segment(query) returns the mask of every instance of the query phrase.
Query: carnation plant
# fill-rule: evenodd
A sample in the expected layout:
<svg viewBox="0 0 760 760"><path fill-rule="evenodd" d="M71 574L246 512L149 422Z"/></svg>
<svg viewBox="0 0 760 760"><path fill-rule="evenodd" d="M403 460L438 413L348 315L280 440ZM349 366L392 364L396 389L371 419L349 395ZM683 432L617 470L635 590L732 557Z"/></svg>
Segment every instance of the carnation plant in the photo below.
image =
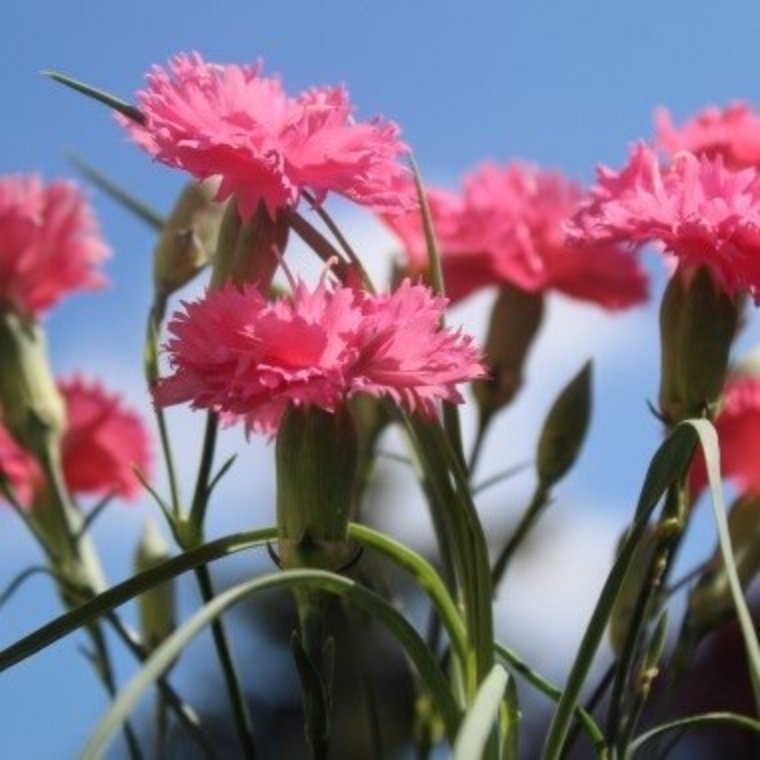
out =
<svg viewBox="0 0 760 760"><path fill-rule="evenodd" d="M341 706L334 671L350 653L335 643L340 613L383 628L408 662L416 695L408 717L415 730L398 751L459 758L519 758L535 690L555 704L541 756L662 757L687 735L724 722L749 733L760 730L760 647L744 593L760 567L760 370L755 359L733 361L732 344L760 291L760 118L744 105L708 110L680 130L660 111L656 141L638 143L621 171L601 167L590 191L561 175L523 162L481 165L465 178L460 191L424 187L396 124L382 119L360 120L343 87L316 87L293 96L260 66L216 65L193 53L152 68L132 104L56 72L52 78L106 105L139 149L190 178L166 219L85 163L84 174L157 232L143 365L146 386L153 398L157 435L102 381L83 373L57 380L49 363L44 324L60 299L105 282L99 266L109 253L84 193L72 183L22 175L0 179L0 486L3 500L36 538L41 556L9 583L5 601L36 571L48 575L60 598L61 615L0 651L0 669L12 668L67 635L86 638L88 659L111 702L81 751L84 758L101 757L120 734L130 757L169 756L178 733L199 757L222 756L203 712L189 703L177 684L186 646L208 627L226 693L218 698L235 726L238 756L258 757L264 721L247 702L248 659L228 638L226 612L268 590L279 590L296 609L289 642L302 693L303 744L312 758L336 757L334 715ZM639 252L651 244L667 262L668 283L660 298L660 393L650 410L661 422L663 439L631 500L630 525L610 552L610 568L565 682L554 683L494 635L493 596L510 594L510 567L562 490L562 483L581 454L593 406L592 365L580 361L575 377L556 379L556 399L546 414L533 457L536 490L504 541L492 540L479 513L480 495L512 472L482 478L478 467L484 446L498 445L491 424L519 401L529 355L540 335L547 295L555 291L613 313L645 303L651 291ZM216 441L235 425L274 447L276 498L268 511L252 493L248 509L276 514L276 525L212 539L206 533L218 482L251 465L249 451L220 464ZM366 508L385 434L393 428L405 442L408 468L427 505L435 551L428 557L369 525ZM739 622L754 701L745 711L694 713L673 700L702 646L732 619ZM91 527L111 503L148 494L156 510L135 550L135 574L113 585L105 578ZM384 283L371 281L364 258L329 215L334 194L378 215L399 240L399 257ZM701 493L710 493L718 545L692 573L674 579L676 557ZM184 404L206 418L196 472L178 472L173 453L177 441L163 409ZM458 327L450 306L487 287L497 292L482 346ZM268 550L271 570L220 590L213 562L231 554ZM413 585L430 620L399 606L381 567L392 566ZM294 234L322 261L319 280L309 281L295 266L287 247ZM192 614L178 615L173 584L186 574L195 578L202 602ZM149 691L157 701L153 745L135 723L132 711ZM373 752L382 757L384 703L366 699ZM134 657L134 673L119 683L110 651L115 642ZM465 447L458 408L469 400L476 410L477 430ZM593 668L606 635L615 659L600 683ZM182 292L207 271L201 296ZM725 478L737 496L727 511L722 491ZM138 629L130 623L129 601L137 601ZM152 479L164 469L166 488Z"/></svg>

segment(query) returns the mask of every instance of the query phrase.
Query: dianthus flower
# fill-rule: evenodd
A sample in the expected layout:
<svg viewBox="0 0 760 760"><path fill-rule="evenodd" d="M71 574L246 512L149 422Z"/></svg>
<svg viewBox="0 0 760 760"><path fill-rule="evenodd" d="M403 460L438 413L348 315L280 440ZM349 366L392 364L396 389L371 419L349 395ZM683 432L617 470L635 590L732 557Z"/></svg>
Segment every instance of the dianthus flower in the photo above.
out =
<svg viewBox="0 0 760 760"><path fill-rule="evenodd" d="M678 129L674 126L669 112L664 107L655 111L656 139L657 147L670 154L685 150L698 155L705 155L712 158L720 156L729 168L740 169L752 166L760 168L760 114L754 112L747 103L736 102L723 109L713 106L709 107Z"/></svg>
<svg viewBox="0 0 760 760"><path fill-rule="evenodd" d="M84 196L76 186L66 181L55 181L45 186L37 176L27 176L9 176L0 178L0 308L11 308L26 314L38 316L71 291L102 286L106 280L96 268L110 253L100 236L94 215Z"/></svg>
<svg viewBox="0 0 760 760"><path fill-rule="evenodd" d="M760 495L760 377L742 373L732 378L725 387L720 411L715 421L715 426L719 437L722 478L733 481L741 495ZM690 482L691 494L695 499L708 483L702 454L697 454L692 468Z"/></svg>
<svg viewBox="0 0 760 760"><path fill-rule="evenodd" d="M150 466L149 440L147 431L138 415L124 407L119 396L108 393L100 384L78 377L61 381L57 384L65 403L67 422L61 445L63 475L68 490L75 495L103 496L113 494L125 499L134 499L139 492L140 484L134 472L135 466L146 474ZM0 424L0 472L12 485L23 505L30 504L42 483L42 474L34 458L17 444Z"/></svg>
<svg viewBox="0 0 760 760"><path fill-rule="evenodd" d="M569 226L570 238L581 243L627 243L634 247L650 242L659 242L665 251L675 255L682 263L708 266L728 294L746 290L757 298L760 294L760 177L754 169L733 171L726 168L721 157L711 158L681 151L667 166L661 165L654 151L643 143L634 148L628 164L619 173L602 166L598 171L598 183Z"/></svg>
<svg viewBox="0 0 760 760"><path fill-rule="evenodd" d="M394 293L377 297L349 287L331 287L323 283L312 292L299 283L290 297L268 302L251 286L242 291L230 286L207 294L203 299L185 304L169 325L170 338L167 344L173 374L161 382L154 393L158 404L169 405L189 401L194 408L208 409L236 418L243 418L249 431L274 432L289 405L313 406L332 412L347 398L357 393L389 397L411 411L433 416L438 401L462 401L455 385L483 375L483 368L471 338L439 327L446 300L433 295L427 287L404 281Z"/></svg>
<svg viewBox="0 0 760 760"><path fill-rule="evenodd" d="M447 292L455 302L480 288L492 285L509 284L534 293L553 290L612 309L628 307L647 298L647 280L635 257L613 245L566 246L564 227L582 196L581 189L557 172L542 171L530 165L515 162L502 167L487 163L466 177L461 197L437 191L430 192L431 216L440 247ZM419 212L385 220L403 242L414 269L422 268L425 252Z"/></svg>
<svg viewBox="0 0 760 760"><path fill-rule="evenodd" d="M234 194L241 217L248 220L262 202L273 218L280 207L295 208L303 191L309 190L320 203L329 192L335 192L367 207L388 212L400 211L413 207L415 196L405 181L409 172L399 159L408 151L394 123L378 119L368 122L357 122L344 87L322 87L306 90L294 98L285 93L279 79L261 75L261 66L221 65L206 62L198 53L176 55L169 63L168 69L155 65L146 76L147 87L138 92L138 107L144 118L144 124L119 117L137 143L158 160L170 166L186 170L200 180L217 176L222 180L216 198L223 201Z"/></svg>

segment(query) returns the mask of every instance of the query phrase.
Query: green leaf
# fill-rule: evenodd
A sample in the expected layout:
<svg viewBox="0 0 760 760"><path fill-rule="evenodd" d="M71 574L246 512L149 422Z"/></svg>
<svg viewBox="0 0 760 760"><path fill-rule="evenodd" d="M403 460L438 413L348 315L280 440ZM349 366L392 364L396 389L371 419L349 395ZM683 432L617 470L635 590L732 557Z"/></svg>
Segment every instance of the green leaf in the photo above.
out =
<svg viewBox="0 0 760 760"><path fill-rule="evenodd" d="M448 684L429 649L412 625L393 607L377 594L342 576L320 570L290 570L251 580L237 585L219 595L195 613L161 645L118 695L93 732L82 754L85 760L102 757L110 739L138 702L144 693L170 665L183 648L203 629L231 606L256 593L277 588L297 588L308 587L345 597L366 612L380 619L394 635L416 667L422 680L429 691L441 715L450 741L456 736L460 720L460 714L451 694Z"/></svg>
<svg viewBox="0 0 760 760"><path fill-rule="evenodd" d="M743 637L750 670L750 675L757 709L760 714L760 648L751 615L746 604L736 566L726 515L726 510L720 472L720 453L717 433L712 423L705 419L690 419L681 424L695 430L698 435L704 456L712 499L712 503L720 547L732 596Z"/></svg>
<svg viewBox="0 0 760 760"><path fill-rule="evenodd" d="M690 716L659 725L642 734L633 741L629 746L626 758L632 758L637 751L654 739L670 731L698 727L707 727L714 724L727 724L745 728L760 733L760 721L747 716L729 712L713 712Z"/></svg>
<svg viewBox="0 0 760 760"><path fill-rule="evenodd" d="M179 555L153 568L114 586L73 610L58 617L0 652L0 672L19 663L63 637L109 613L114 609L147 590L187 571L233 553L261 545L277 537L277 529L273 527L235 534L221 538Z"/></svg>
<svg viewBox="0 0 760 760"><path fill-rule="evenodd" d="M521 718L516 680L510 676L507 684L502 709L501 734L503 760L519 760L519 723Z"/></svg>
<svg viewBox="0 0 760 760"><path fill-rule="evenodd" d="M614 604L650 516L668 487L685 473L697 442L697 433L692 427L679 425L666 439L655 454L648 469L636 509L634 521L608 576L584 635L566 685L549 728L544 748L544 757L548 760L557 760L561 755L579 698L582 689L607 625Z"/></svg>
<svg viewBox="0 0 760 760"><path fill-rule="evenodd" d="M496 663L483 681L471 706L467 711L455 741L453 756L454 760L469 760L482 757L490 736L498 718L501 704L509 678L507 671L500 665Z"/></svg>
<svg viewBox="0 0 760 760"><path fill-rule="evenodd" d="M113 109L120 113L129 119L141 125L145 123L145 117L138 108L105 91L98 89L62 73L52 70L42 70L42 74Z"/></svg>

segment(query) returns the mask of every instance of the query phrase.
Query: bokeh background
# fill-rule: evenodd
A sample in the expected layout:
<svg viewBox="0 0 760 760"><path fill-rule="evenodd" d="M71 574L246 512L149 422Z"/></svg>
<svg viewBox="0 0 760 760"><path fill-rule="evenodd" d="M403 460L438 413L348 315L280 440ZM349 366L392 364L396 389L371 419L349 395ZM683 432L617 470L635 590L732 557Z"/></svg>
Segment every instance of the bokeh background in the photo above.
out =
<svg viewBox="0 0 760 760"><path fill-rule="evenodd" d="M75 173L65 154L75 152L162 212L168 211L184 180L135 149L102 107L48 81L39 72L52 67L129 98L149 66L179 51L197 49L213 61L246 63L262 56L267 72L280 72L291 91L319 83L345 82L362 116L380 113L399 122L427 180L450 185L479 160L525 158L590 183L596 163L621 164L632 141L651 136L653 108L666 104L679 120L710 103L723 104L737 97L760 103L760 7L755 2L695 3L641 0L637 3L513 1L460 3L441 0L366 2L241 1L10 2L5 2L0 34L0 173L39 171L47 178ZM656 396L658 349L656 305L665 274L654 254L646 260L654 276L652 305L615 317L553 297L544 329L529 363L527 385L516 404L494 427L480 469L482 477L531 458L540 422L553 397L589 356L595 360L595 402L591 433L578 466L557 491L557 498L537 537L517 561L496 601L499 633L536 666L559 681L565 673L613 554L615 542L631 513L643 473L661 432L645 403ZM55 369L60 375L81 371L101 377L149 417L150 406L139 371L154 234L105 196L92 191L102 227L115 252L107 268L112 285L102 292L70 298L48 320ZM106 704L72 636L0 677L0 755L31 760L74 756ZM236 430L225 432L219 454L240 451L239 461L218 492L210 513L209 536L272 523L271 446L259 439L247 444ZM295 677L285 648L286 626L251 629L256 610L246 608L234 618L237 658L267 726L271 716L297 710L292 700ZM381 525L420 549L432 548L430 529L408 472L394 462L382 463L372 512ZM112 505L94 530L111 581L129 575L132 552L145 516L158 511L145 499L132 506ZM60 611L49 582L37 577L0 610L0 645L6 645ZM338 203L330 207L374 274L385 275L395 246L391 237L371 215ZM183 657L174 679L190 700L213 711L220 687L204 636ZM498 541L530 494L529 474L485 492L479 502L489 534ZM0 511L0 584L37 559L36 549L10 511ZM186 494L190 490L200 439L200 419L179 410L168 415L177 443ZM697 514L681 563L686 569L712 550L714 540L707 508ZM452 321L483 335L492 294L483 294L452 313ZM265 556L247 554L214 569L220 584L270 565ZM186 614L199 603L193 585L185 580L179 584L181 613ZM740 342L746 350L758 337L752 323ZM117 657L121 676L132 672L129 657ZM156 463L156 480L163 486L163 469Z"/></svg>

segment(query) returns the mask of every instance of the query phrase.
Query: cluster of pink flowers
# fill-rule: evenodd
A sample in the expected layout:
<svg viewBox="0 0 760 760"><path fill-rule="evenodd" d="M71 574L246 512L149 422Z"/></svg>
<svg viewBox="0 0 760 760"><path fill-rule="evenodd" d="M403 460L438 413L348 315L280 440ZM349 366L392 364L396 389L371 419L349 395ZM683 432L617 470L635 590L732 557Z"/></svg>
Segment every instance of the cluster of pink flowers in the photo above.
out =
<svg viewBox="0 0 760 760"><path fill-rule="evenodd" d="M331 191L372 209L388 212L401 212L415 206L415 195L408 181L408 170L400 161L409 150L401 140L396 124L379 119L368 122L355 122L347 93L343 87L322 87L310 89L294 97L285 94L279 79L261 75L261 66L220 65L206 62L198 53L174 56L167 69L155 65L147 76L147 86L137 94L143 124L120 117L137 143L162 163L188 171L198 179L220 176L219 201L234 195L242 218L249 218L262 202L273 218L279 208L295 208L304 189L312 192L319 203Z"/></svg>
<svg viewBox="0 0 760 760"><path fill-rule="evenodd" d="M70 182L56 181L45 186L37 176L8 176L0 179L0 308L10 308L29 315L40 315L71 291L102 286L106 280L97 268L110 253L100 236L94 215L81 192Z"/></svg>
<svg viewBox="0 0 760 760"><path fill-rule="evenodd" d="M309 405L332 411L355 392L387 396L410 410L433 416L438 400L461 402L456 384L484 375L478 352L469 337L440 328L445 299L433 296L429 288L406 281L393 294L373 296L359 289L321 284L313 292L299 283L290 297L268 302L254 286L242 291L232 287L210 293L203 299L189 303L169 324L170 339L166 345L174 372L157 387L156 401L164 406L189 401L196 408L209 409L244 421L249 430L275 432L288 404Z"/></svg>
<svg viewBox="0 0 760 760"><path fill-rule="evenodd" d="M564 226L583 196L581 188L557 172L543 171L531 165L515 162L502 167L486 163L466 177L461 196L433 189L428 196L432 219L439 245L448 295L456 302L480 288L507 283L530 292L556 291L611 309L622 309L641 302L647 298L647 279L635 256L613 243L567 246ZM399 217L387 217L386 222L401 240L407 254L411 271L424 271L427 265L426 245L419 211Z"/></svg>
<svg viewBox="0 0 760 760"><path fill-rule="evenodd" d="M62 466L67 487L73 495L104 496L110 494L126 499L133 499L139 494L140 485L133 468L147 474L150 467L150 449L148 435L139 416L124 406L118 396L109 393L98 383L78 377L60 381L58 386L65 403L67 425L62 441ZM0 424L0 474L8 480L23 505L32 503L42 484L41 472L35 459L15 442L4 427Z"/></svg>

